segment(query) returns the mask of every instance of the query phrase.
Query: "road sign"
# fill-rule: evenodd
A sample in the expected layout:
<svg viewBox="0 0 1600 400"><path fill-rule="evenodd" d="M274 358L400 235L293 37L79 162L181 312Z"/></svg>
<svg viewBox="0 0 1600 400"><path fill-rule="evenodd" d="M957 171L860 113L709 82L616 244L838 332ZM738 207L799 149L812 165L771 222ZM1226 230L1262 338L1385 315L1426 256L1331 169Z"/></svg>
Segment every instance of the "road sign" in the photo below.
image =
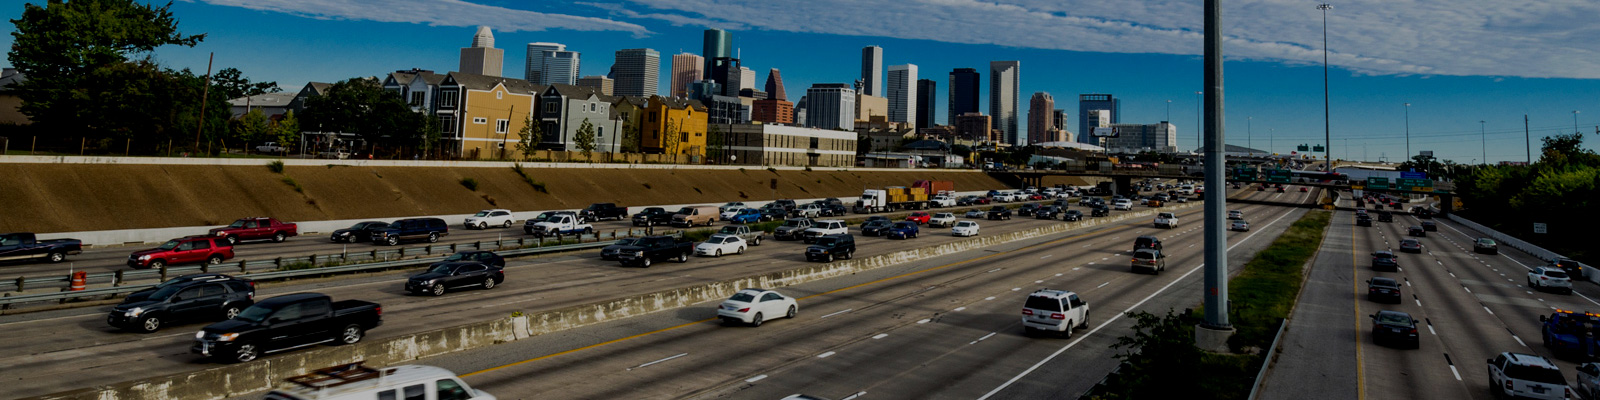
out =
<svg viewBox="0 0 1600 400"><path fill-rule="evenodd" d="M1266 176L1266 181L1274 183L1289 183L1292 179L1292 171L1285 169L1267 169L1263 171Z"/></svg>
<svg viewBox="0 0 1600 400"><path fill-rule="evenodd" d="M1427 174L1424 172L1404 171L1400 172L1401 178L1408 179L1427 179Z"/></svg>
<svg viewBox="0 0 1600 400"><path fill-rule="evenodd" d="M1382 177L1367 177L1367 183L1365 186L1373 190L1384 190L1390 188L1388 178Z"/></svg>
<svg viewBox="0 0 1600 400"><path fill-rule="evenodd" d="M1092 129L1092 137L1096 137L1115 138L1120 136L1117 128L1113 127L1096 127Z"/></svg>
<svg viewBox="0 0 1600 400"><path fill-rule="evenodd" d="M1547 225L1544 223L1533 223L1534 233L1541 234L1547 234Z"/></svg>
<svg viewBox="0 0 1600 400"><path fill-rule="evenodd" d="M1304 144L1297 145L1297 151L1309 151L1309 146L1305 144Z"/></svg>
<svg viewBox="0 0 1600 400"><path fill-rule="evenodd" d="M1322 145L1316 145L1314 146L1313 147L1313 152L1324 152L1326 148Z"/></svg>
<svg viewBox="0 0 1600 400"><path fill-rule="evenodd" d="M1396 181L1397 190L1414 190L1419 189L1426 190L1433 187L1433 181L1428 179L1419 179L1401 178Z"/></svg>

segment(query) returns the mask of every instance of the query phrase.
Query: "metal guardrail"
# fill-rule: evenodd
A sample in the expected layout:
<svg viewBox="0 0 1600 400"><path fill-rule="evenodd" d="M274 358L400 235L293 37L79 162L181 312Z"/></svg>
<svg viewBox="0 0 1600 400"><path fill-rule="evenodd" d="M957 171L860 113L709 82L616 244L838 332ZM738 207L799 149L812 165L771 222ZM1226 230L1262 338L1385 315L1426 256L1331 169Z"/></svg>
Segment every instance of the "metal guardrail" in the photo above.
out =
<svg viewBox="0 0 1600 400"><path fill-rule="evenodd" d="M1276 354L1276 350L1283 338L1283 334L1287 327L1288 319L1280 318L1278 322L1279 327L1269 348L1263 359L1251 390L1247 398L1249 400L1253 400L1257 399L1259 391L1264 385L1265 376L1273 363L1273 359Z"/></svg>
<svg viewBox="0 0 1600 400"><path fill-rule="evenodd" d="M5 293L0 299L0 307L8 307L13 304L46 301L63 301L77 298L120 295L153 287L156 283L138 284L122 284L134 272L139 272L138 276L159 276L163 282L168 276L176 276L184 273L240 271L242 277L259 280L358 272L425 265L442 260L444 256L321 267L286 270L279 268L283 265L292 265L301 260L315 260L317 256L313 256L254 261L243 261L229 264L169 267L159 271L154 270L118 271L111 273L90 274L91 278L97 277L117 279L112 286L76 291L16 295L12 293ZM611 244L611 239L629 237L635 233L644 233L643 229L629 229L625 237L614 232L610 235L598 233L576 238L580 243L520 248L495 252L501 256L510 257L600 248ZM452 253L469 244L471 249L484 249L486 245L492 245L497 249L512 243L519 243L518 247L526 246L526 237L515 240L502 240L489 242L464 243L395 250L403 255L409 252L420 252L448 248ZM271 265L275 267L256 273L248 273L248 267L252 265ZM680 237L684 232L676 231L666 235ZM324 259L334 262L345 259L330 257ZM58 278L37 278L54 283ZM32 282L19 277L19 281ZM588 243L581 242L585 240L594 240Z"/></svg>

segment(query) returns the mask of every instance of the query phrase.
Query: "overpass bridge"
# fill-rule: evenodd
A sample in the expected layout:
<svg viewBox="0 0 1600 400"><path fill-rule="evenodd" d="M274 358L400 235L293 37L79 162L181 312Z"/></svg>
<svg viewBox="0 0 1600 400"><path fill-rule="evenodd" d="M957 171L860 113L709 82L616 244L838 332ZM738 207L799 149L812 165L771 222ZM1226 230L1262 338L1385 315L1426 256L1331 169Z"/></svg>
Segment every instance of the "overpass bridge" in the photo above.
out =
<svg viewBox="0 0 1600 400"><path fill-rule="evenodd" d="M1137 179L1179 179L1202 180L1202 167L1185 165L1163 165L1154 168L1138 167L1121 167L1102 164L1101 165L1069 166L1060 169L994 170L985 171L992 177L1018 187L1043 187L1044 177L1056 176L1094 177L1111 179L1112 194L1136 193L1133 182ZM1329 189L1336 196L1341 191L1360 191L1391 194L1414 194L1441 197L1441 213L1447 214L1453 210L1454 182L1432 181L1432 187L1391 187L1371 188L1366 181L1352 181L1340 178L1335 174L1317 171L1292 171L1291 176L1254 178L1229 175L1223 184L1284 184Z"/></svg>

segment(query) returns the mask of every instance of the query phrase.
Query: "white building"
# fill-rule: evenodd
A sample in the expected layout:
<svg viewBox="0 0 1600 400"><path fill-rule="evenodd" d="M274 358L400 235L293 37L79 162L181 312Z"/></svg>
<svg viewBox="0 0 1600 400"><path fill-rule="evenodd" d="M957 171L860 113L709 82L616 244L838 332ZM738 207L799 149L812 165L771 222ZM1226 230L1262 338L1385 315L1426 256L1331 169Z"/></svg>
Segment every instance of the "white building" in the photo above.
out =
<svg viewBox="0 0 1600 400"><path fill-rule="evenodd" d="M1014 145L1025 145L1020 135L1017 115L1019 98L1020 66L1020 61L991 61L990 84L989 114L993 119L993 127L1001 132L1001 137L1004 142Z"/></svg>
<svg viewBox="0 0 1600 400"><path fill-rule="evenodd" d="M1152 152L1170 153L1177 152L1177 128L1169 122L1164 121L1157 124L1111 124L1110 128L1116 132L1117 137L1107 139L1105 147L1111 152L1118 153L1127 153Z"/></svg>
<svg viewBox="0 0 1600 400"><path fill-rule="evenodd" d="M759 90L761 89L755 86L757 77L756 72L751 68L740 66L739 69L740 73L739 88L740 90L745 89L750 89Z"/></svg>
<svg viewBox="0 0 1600 400"><path fill-rule="evenodd" d="M883 48L878 46L869 46L862 49L862 57L861 90L862 94L878 96L883 96L883 66L882 62L883 52Z"/></svg>
<svg viewBox="0 0 1600 400"><path fill-rule="evenodd" d="M815 84L807 90L805 111L806 126L820 129L853 131L856 117L855 91L850 84Z"/></svg>
<svg viewBox="0 0 1600 400"><path fill-rule="evenodd" d="M752 165L844 167L855 166L857 138L855 132L764 124L733 124L729 125L713 125L719 131L728 135L724 141L728 147L727 154L735 158L721 161L726 163Z"/></svg>
<svg viewBox="0 0 1600 400"><path fill-rule="evenodd" d="M888 100L888 121L904 123L910 125L917 119L916 108L918 69L917 65L911 64L889 66L888 70L887 87L886 92Z"/></svg>

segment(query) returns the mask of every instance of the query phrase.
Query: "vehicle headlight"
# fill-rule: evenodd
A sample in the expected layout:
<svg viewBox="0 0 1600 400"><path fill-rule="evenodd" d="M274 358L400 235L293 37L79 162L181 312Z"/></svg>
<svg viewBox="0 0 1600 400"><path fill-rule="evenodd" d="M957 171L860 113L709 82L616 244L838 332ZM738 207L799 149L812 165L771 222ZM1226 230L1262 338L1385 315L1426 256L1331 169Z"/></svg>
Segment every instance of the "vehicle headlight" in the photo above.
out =
<svg viewBox="0 0 1600 400"><path fill-rule="evenodd" d="M196 340L197 339L201 339L204 337L205 333L205 331L201 330L203 331L197 331L195 335Z"/></svg>
<svg viewBox="0 0 1600 400"><path fill-rule="evenodd" d="M225 236L228 234L224 231L219 231L214 234L217 236Z"/></svg>
<svg viewBox="0 0 1600 400"><path fill-rule="evenodd" d="M125 315L129 317L136 317L142 314L145 310L142 309L142 307L136 307L125 311Z"/></svg>
<svg viewBox="0 0 1600 400"><path fill-rule="evenodd" d="M217 337L217 341L225 342L229 342L235 340L239 335L239 333L228 333L226 334L222 334Z"/></svg>
<svg viewBox="0 0 1600 400"><path fill-rule="evenodd" d="M142 261L144 260L148 260L152 257L149 255L142 255L137 258Z"/></svg>
<svg viewBox="0 0 1600 400"><path fill-rule="evenodd" d="M431 279L423 282L423 285L427 286L431 286L435 284L437 280L438 279Z"/></svg>
<svg viewBox="0 0 1600 400"><path fill-rule="evenodd" d="M644 256L644 252L640 251L638 251L634 253L635 258L636 257L642 257Z"/></svg>

